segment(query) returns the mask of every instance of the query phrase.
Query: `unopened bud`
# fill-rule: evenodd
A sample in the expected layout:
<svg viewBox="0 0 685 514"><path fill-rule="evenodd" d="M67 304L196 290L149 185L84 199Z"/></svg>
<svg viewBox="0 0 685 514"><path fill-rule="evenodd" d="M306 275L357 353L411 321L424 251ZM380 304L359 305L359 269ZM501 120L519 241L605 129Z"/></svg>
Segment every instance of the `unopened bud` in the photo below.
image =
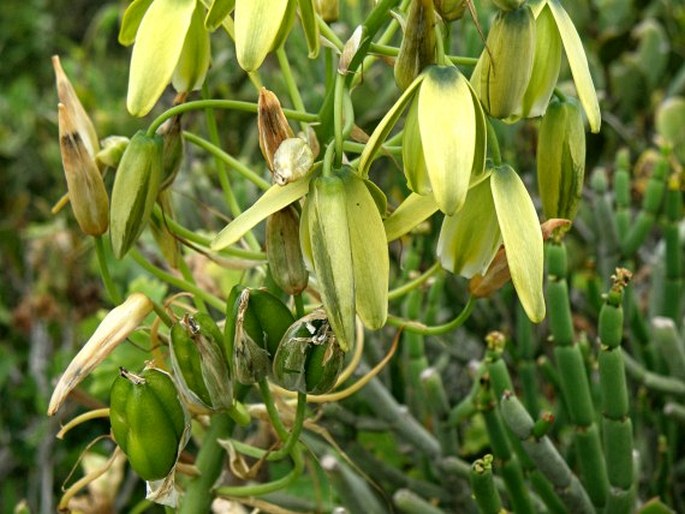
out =
<svg viewBox="0 0 685 514"><path fill-rule="evenodd" d="M162 156L163 142L161 137L157 136L149 137L142 131L138 131L132 138L122 158L118 168L113 186L110 219L110 233L114 255L120 259L125 255L140 235L150 217L158 193L162 170Z"/></svg>
<svg viewBox="0 0 685 514"><path fill-rule="evenodd" d="M163 149L162 176L160 186L160 191L166 189L172 184L180 169L183 158L183 146L181 120L181 115L176 115L169 119L158 129L157 134L163 138Z"/></svg>
<svg viewBox="0 0 685 514"><path fill-rule="evenodd" d="M317 11L320 15L324 21L328 23L337 21L339 17L339 0L315 0L315 6Z"/></svg>
<svg viewBox="0 0 685 514"><path fill-rule="evenodd" d="M466 9L466 0L434 0L435 8L436 11L445 22L451 22L462 18Z"/></svg>
<svg viewBox="0 0 685 514"><path fill-rule="evenodd" d="M285 139L280 145L273 156L273 177L275 182L282 186L306 176L311 169L314 161L313 153L307 142L298 137Z"/></svg>
<svg viewBox="0 0 685 514"><path fill-rule="evenodd" d="M427 66L435 63L436 38L435 29L435 20L433 0L413 0L409 8L404 34L398 56L394 68L395 79L400 89L405 90L422 71Z"/></svg>
<svg viewBox="0 0 685 514"><path fill-rule="evenodd" d="M109 167L116 169L120 162L122 156L129 143L129 137L113 135L105 138L102 142L102 147L96 155L95 159L98 166L102 168Z"/></svg>
<svg viewBox="0 0 685 514"><path fill-rule="evenodd" d="M271 215L266 221L266 247L267 257L271 274L277 285L286 293L290 295L298 294L306 288L308 281L308 273L306 269L301 248L299 231L300 223L297 213L293 207L289 207Z"/></svg>

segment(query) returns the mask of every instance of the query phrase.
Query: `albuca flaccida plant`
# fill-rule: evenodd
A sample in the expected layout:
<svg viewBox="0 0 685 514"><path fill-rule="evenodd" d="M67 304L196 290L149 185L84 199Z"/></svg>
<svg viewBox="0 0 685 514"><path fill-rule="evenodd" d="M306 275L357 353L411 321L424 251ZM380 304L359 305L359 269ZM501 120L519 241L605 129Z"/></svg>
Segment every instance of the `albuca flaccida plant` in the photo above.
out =
<svg viewBox="0 0 685 514"><path fill-rule="evenodd" d="M572 233L584 188L587 131L600 132L600 106L580 36L560 0L497 0L486 6L462 0L381 0L374 2L323 0L133 0L122 13L118 42L131 48L126 110L141 123L136 134L100 136L55 55L60 145L68 192L54 211L69 204L82 233L92 237L110 309L58 381L47 414L55 415L87 376L115 367L105 408L85 411L66 423L59 437L92 419L109 419L108 457L97 469L84 465L85 477L66 486L59 509L83 510L84 487L104 478L115 499L123 461L145 485L145 497L135 507L137 513L158 504L186 513L224 512L230 502L266 512L569 512L666 512L674 494L667 477L679 449L671 418L659 416L659 456L650 438L633 438L647 423L649 390L677 418L685 388L682 316L681 194L679 165L664 143L634 225L631 221L628 162L624 153L617 164L615 206L600 172L592 181L600 233L615 220L621 224L597 274L585 279L599 330L579 331L571 315L565 236ZM653 225L661 222L664 203L664 309L648 324L628 279ZM448 376L455 353L474 340L487 341L486 355L472 354L469 391ZM129 261L164 287L161 298L135 289L113 271ZM639 358L621 353L626 308L631 332L643 329ZM523 157L508 135L519 127L534 127L536 148ZM226 140L221 115L234 113L243 150ZM233 96L219 69L228 67L250 90ZM210 183L188 213L189 184L201 179ZM632 402L626 370L642 388L641 403ZM125 346L136 345L138 360L117 360ZM510 307L509 326L491 313ZM644 469L662 477L643 488ZM553 348L542 354L537 336L551 339ZM648 343L654 336L661 355Z"/></svg>

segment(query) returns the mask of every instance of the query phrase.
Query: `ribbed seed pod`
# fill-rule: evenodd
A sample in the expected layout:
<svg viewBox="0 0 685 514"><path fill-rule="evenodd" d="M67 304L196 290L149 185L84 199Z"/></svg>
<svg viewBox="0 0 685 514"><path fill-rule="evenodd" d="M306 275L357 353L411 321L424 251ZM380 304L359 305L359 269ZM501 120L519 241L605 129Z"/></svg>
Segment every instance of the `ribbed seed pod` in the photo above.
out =
<svg viewBox="0 0 685 514"><path fill-rule="evenodd" d="M342 368L345 354L340 348L334 333L329 324L325 312L320 309L296 321L291 325L282 338L275 356L273 366L274 378L283 388L310 394L322 394L327 392L334 386Z"/></svg>
<svg viewBox="0 0 685 514"><path fill-rule="evenodd" d="M308 281L308 273L304 262L300 240L300 222L296 210L292 207L288 207L273 214L267 219L265 237L267 258L271 275L278 286L285 292L290 295L298 294L306 288Z"/></svg>
<svg viewBox="0 0 685 514"><path fill-rule="evenodd" d="M183 145L181 119L181 115L177 115L169 119L158 129L157 134L163 138L163 151L162 174L160 186L160 191L164 190L172 184L176 177L180 169L183 159L184 150Z"/></svg>
<svg viewBox="0 0 685 514"><path fill-rule="evenodd" d="M435 29L435 18L433 0L413 0L410 5L405 25L404 33L398 56L394 66L394 74L396 82L401 90L405 90L421 72L427 66L435 63L436 38Z"/></svg>
<svg viewBox="0 0 685 514"><path fill-rule="evenodd" d="M168 475L175 465L186 426L185 415L174 384L168 374L160 370L152 368L145 370L139 374L130 373L122 368L120 376L114 381L110 395L110 420L114 439L127 456L131 466L141 478L149 481L161 479Z"/></svg>
<svg viewBox="0 0 685 514"><path fill-rule="evenodd" d="M170 352L172 365L179 384L182 396L190 408L198 412L208 413L230 409L233 405L232 383L228 364L223 347L223 337L215 323L207 314L198 313L192 316L187 315L172 327L171 334Z"/></svg>
<svg viewBox="0 0 685 514"><path fill-rule="evenodd" d="M159 189L162 171L163 159L163 139L158 136L149 137L143 131L139 131L132 138L120 162L116 175L112 191L112 198L110 214L110 233L114 255L120 260L135 242L144 228L151 214Z"/></svg>
<svg viewBox="0 0 685 514"><path fill-rule="evenodd" d="M227 307L227 319L224 337L227 349L231 351L236 379L242 384L251 384L266 377L271 369L271 361L285 332L294 321L291 312L279 299L266 290L241 288L243 286L235 286L229 296Z"/></svg>
<svg viewBox="0 0 685 514"><path fill-rule="evenodd" d="M525 5L513 11L500 11L496 16L489 32L486 43L487 48L482 52L471 78L471 82L486 111L493 117L504 119L515 114L520 107L525 92L530 80L535 56L536 29L533 12Z"/></svg>
<svg viewBox="0 0 685 514"><path fill-rule="evenodd" d="M574 219L578 209L583 187L586 154L585 135L582 114L579 107L573 101L552 102L547 109L539 129L537 152L537 168L538 186L544 214L547 219L555 218Z"/></svg>

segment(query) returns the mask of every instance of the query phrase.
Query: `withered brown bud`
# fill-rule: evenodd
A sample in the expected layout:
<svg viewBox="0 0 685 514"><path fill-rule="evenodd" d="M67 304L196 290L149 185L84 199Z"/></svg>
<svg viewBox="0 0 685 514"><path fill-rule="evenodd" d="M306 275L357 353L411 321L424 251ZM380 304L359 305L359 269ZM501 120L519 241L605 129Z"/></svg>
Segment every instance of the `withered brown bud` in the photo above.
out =
<svg viewBox="0 0 685 514"><path fill-rule="evenodd" d="M294 134L284 114L280 103L277 97L272 91L262 88L259 95L258 102L258 125L259 145L263 155L267 163L269 170L273 171L274 167L274 155L283 141L294 136Z"/></svg>

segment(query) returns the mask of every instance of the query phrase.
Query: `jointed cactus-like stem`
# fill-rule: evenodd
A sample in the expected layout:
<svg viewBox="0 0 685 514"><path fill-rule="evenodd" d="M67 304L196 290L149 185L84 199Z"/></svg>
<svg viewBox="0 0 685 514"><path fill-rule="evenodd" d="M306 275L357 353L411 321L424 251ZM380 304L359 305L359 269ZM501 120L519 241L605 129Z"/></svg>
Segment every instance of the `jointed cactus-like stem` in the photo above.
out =
<svg viewBox="0 0 685 514"><path fill-rule="evenodd" d="M603 437L608 479L611 486L608 493L605 514L629 512L633 507L635 492L635 482L633 466L633 448L632 421L629 414L629 395L626 383L625 371L621 345L623 330L623 311L622 307L623 291L630 277L630 271L619 268L613 278L614 283L600 312L599 323L599 336L601 348L598 358L602 393Z"/></svg>
<svg viewBox="0 0 685 514"><path fill-rule="evenodd" d="M494 484L492 470L493 455L487 454L481 459L476 460L472 466L470 480L476 502L478 506L479 510L482 514L499 514L502 510L502 503Z"/></svg>
<svg viewBox="0 0 685 514"><path fill-rule="evenodd" d="M521 439L524 449L542 472L553 484L557 493L569 512L580 514L594 514L596 511L591 502L586 491L578 479L571 471L566 462L546 435L536 439L533 433L535 422L530 416L521 402L513 393L507 391L503 394L500 404L502 416L512 431Z"/></svg>
<svg viewBox="0 0 685 514"><path fill-rule="evenodd" d="M524 404L533 417L537 417L540 410L539 399L539 387L537 375L537 367L535 361L535 350L533 334L533 325L527 317L521 305L517 303L516 314L516 339L518 346L520 362L518 366L521 383Z"/></svg>
<svg viewBox="0 0 685 514"><path fill-rule="evenodd" d="M575 440L580 462L583 481L596 508L604 508L609 485L596 420L596 413L594 407L588 378L579 345L575 344L566 276L567 268L565 245L561 242L552 242L547 249L547 261L548 271L547 296L549 304L549 313L550 327L555 345L554 353L561 380L562 393L568 407L570 418L575 427Z"/></svg>
<svg viewBox="0 0 685 514"><path fill-rule="evenodd" d="M666 225L664 229L665 251L665 276L662 313L676 322L680 321L683 293L683 275L682 250L679 227L683 212L683 199L680 178L674 172L668 180L665 202Z"/></svg>

